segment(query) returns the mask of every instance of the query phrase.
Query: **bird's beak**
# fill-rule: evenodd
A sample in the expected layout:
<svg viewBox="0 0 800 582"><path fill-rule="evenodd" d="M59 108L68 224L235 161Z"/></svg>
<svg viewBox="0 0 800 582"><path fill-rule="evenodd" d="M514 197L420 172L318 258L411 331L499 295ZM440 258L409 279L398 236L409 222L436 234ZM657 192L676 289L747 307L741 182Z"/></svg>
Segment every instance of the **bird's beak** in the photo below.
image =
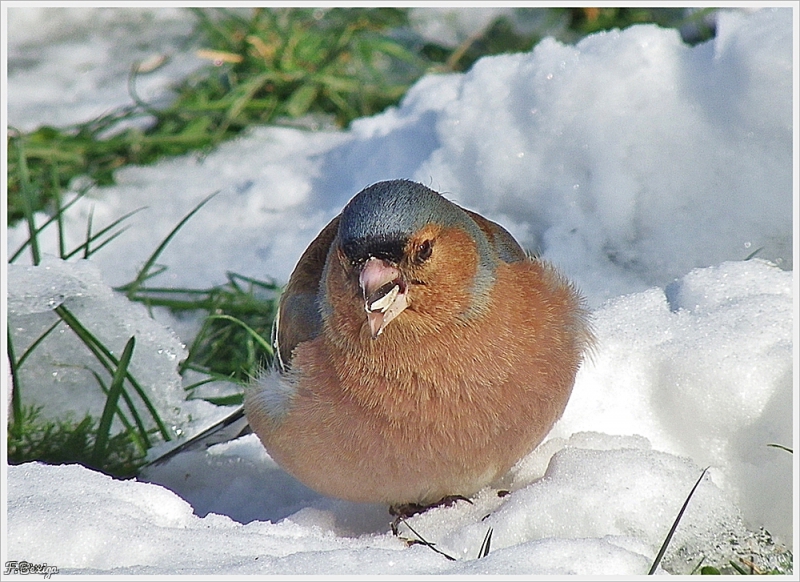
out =
<svg viewBox="0 0 800 582"><path fill-rule="evenodd" d="M376 339L390 322L400 314L408 306L407 297L407 286L403 277L398 269L384 260L372 257L364 265L359 276L359 282L365 302L365 308L372 338Z"/></svg>

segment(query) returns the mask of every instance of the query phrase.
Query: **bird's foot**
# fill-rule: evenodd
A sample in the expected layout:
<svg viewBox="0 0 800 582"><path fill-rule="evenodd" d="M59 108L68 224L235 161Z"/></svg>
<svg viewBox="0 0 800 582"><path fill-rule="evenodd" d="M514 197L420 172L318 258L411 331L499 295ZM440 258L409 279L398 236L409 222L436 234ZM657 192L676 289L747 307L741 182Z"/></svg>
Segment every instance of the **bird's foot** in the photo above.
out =
<svg viewBox="0 0 800 582"><path fill-rule="evenodd" d="M461 495L449 495L434 503L429 505L425 505L412 503L394 506L390 506L389 513L395 518L391 524L391 528L394 535L398 537L398 527L401 522L408 518L425 512L431 509L439 507L451 507L458 501L465 501L472 505L471 499Z"/></svg>

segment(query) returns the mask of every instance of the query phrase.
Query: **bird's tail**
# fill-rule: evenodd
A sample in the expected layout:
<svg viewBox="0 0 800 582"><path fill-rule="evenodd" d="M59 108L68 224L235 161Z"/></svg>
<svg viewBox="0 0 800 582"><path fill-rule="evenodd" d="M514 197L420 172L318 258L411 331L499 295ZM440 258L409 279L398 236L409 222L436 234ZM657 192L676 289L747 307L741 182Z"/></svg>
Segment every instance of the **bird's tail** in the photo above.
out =
<svg viewBox="0 0 800 582"><path fill-rule="evenodd" d="M252 431L244 412L244 407L240 407L228 416L195 436L181 443L172 449L149 461L143 468L163 463L179 453L190 450L204 449L213 445L233 440L251 433Z"/></svg>

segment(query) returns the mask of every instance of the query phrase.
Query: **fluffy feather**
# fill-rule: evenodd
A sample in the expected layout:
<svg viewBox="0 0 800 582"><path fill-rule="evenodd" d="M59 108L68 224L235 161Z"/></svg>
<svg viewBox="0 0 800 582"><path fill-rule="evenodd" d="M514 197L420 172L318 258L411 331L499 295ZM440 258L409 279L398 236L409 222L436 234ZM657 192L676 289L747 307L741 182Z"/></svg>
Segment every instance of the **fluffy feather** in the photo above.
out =
<svg viewBox="0 0 800 582"><path fill-rule="evenodd" d="M358 193L312 243L300 259L281 300L276 338L282 364L257 381L246 395L245 408L249 422L272 457L290 473L320 493L355 501L426 505L452 495L469 496L497 478L538 445L564 410L584 353L593 340L586 312L578 292L547 263L528 257L510 234L497 224L453 204L434 191L414 182L397 180L377 183ZM397 313L377 332L385 308L391 304Z"/></svg>

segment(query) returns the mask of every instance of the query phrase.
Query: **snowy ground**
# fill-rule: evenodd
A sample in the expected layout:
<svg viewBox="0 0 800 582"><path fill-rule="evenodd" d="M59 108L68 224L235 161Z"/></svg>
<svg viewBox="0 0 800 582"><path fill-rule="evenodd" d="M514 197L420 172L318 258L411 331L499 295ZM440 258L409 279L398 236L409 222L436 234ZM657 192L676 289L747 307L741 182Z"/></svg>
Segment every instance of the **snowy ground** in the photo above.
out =
<svg viewBox="0 0 800 582"><path fill-rule="evenodd" d="M390 178L412 178L505 225L528 249L538 251L579 284L593 308L599 349L581 371L566 413L545 443L472 504L441 508L409 520L414 530L459 560L450 561L420 545L409 547L389 533L387 508L326 499L293 480L271 461L253 436L177 457L136 481L120 482L77 466L52 467L36 464L8 467L2 559L54 565L64 574L645 574L684 499L705 466L711 467L684 516L663 565L677 574L739 553L769 564L764 528L797 554L796 458L769 443L797 448L796 420L797 282L793 269L793 85L792 48L797 12L771 9L721 14L716 41L690 48L672 31L646 26L591 36L573 48L546 39L532 53L481 59L468 74L423 77L397 108L355 123L349 131L308 133L288 128L261 128L203 158L191 156L118 172L118 183L78 203L67 224L72 245L81 243L91 208L98 226L145 205L116 245L126 252L101 252L88 264L49 260L42 267L10 266L8 272L8 314L19 345L32 340L62 302L85 317L117 351L133 332L139 341L133 364L178 431L191 432L224 411L184 401L175 367L191 328L161 312L153 322L142 308L113 295L108 287L126 282L163 237L206 195L221 192L188 223L160 258L169 269L157 281L164 285L203 287L224 281L226 271L284 282L305 246L354 193L374 181ZM80 120L126 100L123 88L130 60L174 50L174 76L196 67L180 43L187 21L175 10L85 13L68 10L56 19L40 11L9 12L8 123L20 127ZM86 371L57 364L82 358L63 335L43 344L28 363L30 395L56 410L88 410ZM490 556L474 559L489 527L494 531ZM27 237L22 227L7 232L11 252ZM151 96L162 94L168 75L151 80Z"/></svg>

